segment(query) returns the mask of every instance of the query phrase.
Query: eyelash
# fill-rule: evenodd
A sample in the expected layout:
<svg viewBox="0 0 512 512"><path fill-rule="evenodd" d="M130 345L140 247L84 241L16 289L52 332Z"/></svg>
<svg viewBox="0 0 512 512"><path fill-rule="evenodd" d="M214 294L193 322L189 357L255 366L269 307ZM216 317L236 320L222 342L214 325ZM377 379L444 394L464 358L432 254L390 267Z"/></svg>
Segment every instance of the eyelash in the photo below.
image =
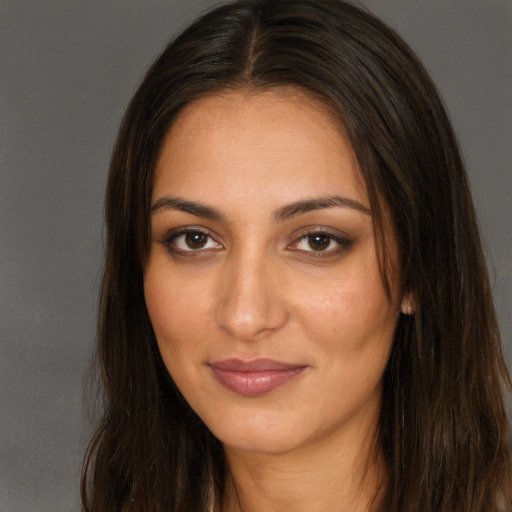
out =
<svg viewBox="0 0 512 512"><path fill-rule="evenodd" d="M221 244L215 241L214 237L206 230L201 228L189 227L175 231L166 236L162 243L173 256L198 257L212 250L218 250L224 248ZM290 244L286 247L296 250L306 257L315 258L325 258L339 254L350 247L354 243L350 239L337 236L330 232L322 229L316 228L303 233ZM176 241L180 238L188 235L199 235L207 237L206 245L212 242L218 247L195 248L183 249L176 247ZM314 250L311 246L311 237L315 236L324 237L327 239L327 248L322 250ZM297 246L303 242L307 243L312 250L297 249L292 246ZM334 249L328 249L332 243L338 244ZM186 241L183 242L188 245Z"/></svg>
<svg viewBox="0 0 512 512"><path fill-rule="evenodd" d="M214 247L213 251L222 248L222 245L215 241L213 236L207 231L200 228L190 227L177 231L171 232L162 242L167 248L171 255L190 257L196 257L203 253L212 249L211 247L206 248L188 249L183 249L176 247L176 241L180 238L189 235L199 235L207 237L207 243L212 241L219 247ZM186 241L184 243L188 245Z"/></svg>
<svg viewBox="0 0 512 512"><path fill-rule="evenodd" d="M288 247L297 246L305 241L312 250L306 250L296 249L306 256L314 258L326 258L337 255L350 247L353 243L353 241L347 238L343 238L323 229L316 228L301 234L295 241L288 245ZM320 250L314 250L311 246L311 237L325 237L327 240L327 248ZM335 248L328 249L332 243L337 244Z"/></svg>

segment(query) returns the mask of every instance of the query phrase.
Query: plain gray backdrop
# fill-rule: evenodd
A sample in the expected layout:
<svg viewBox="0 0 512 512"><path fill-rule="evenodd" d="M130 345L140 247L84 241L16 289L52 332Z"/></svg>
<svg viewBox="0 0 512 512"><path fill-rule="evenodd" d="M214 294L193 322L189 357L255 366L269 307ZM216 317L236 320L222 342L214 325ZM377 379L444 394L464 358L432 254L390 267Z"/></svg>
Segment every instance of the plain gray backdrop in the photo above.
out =
<svg viewBox="0 0 512 512"><path fill-rule="evenodd" d="M145 69L172 34L213 2L206 0L60 0L0 0L0 484L0 512L70 512L80 510L78 495L79 469L84 447L91 428L83 401L83 388L94 342L95 310L102 255L102 199L109 158L120 118ZM510 0L367 0L362 2L400 32L425 63L439 87L460 138L495 279L495 293L509 366L511 361L512 262L512 56L512 4Z"/></svg>

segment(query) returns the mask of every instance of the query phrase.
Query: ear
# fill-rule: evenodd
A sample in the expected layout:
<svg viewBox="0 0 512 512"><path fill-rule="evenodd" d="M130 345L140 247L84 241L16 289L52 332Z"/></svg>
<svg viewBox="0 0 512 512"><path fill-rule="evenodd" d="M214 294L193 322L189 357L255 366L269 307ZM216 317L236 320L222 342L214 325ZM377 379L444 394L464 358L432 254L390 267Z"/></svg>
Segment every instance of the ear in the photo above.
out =
<svg viewBox="0 0 512 512"><path fill-rule="evenodd" d="M415 301L413 296L412 293L406 293L403 297L401 303L401 313L405 315L413 315L415 312Z"/></svg>

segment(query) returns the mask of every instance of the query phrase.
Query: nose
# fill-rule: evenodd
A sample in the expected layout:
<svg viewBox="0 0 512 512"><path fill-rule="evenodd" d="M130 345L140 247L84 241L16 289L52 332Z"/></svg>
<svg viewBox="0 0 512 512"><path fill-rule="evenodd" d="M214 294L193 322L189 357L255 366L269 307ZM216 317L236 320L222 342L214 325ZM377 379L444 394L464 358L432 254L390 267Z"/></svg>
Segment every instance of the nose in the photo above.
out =
<svg viewBox="0 0 512 512"><path fill-rule="evenodd" d="M218 326L236 339L245 342L256 341L283 327L287 323L288 313L279 280L279 270L267 259L263 258L257 259L253 254L245 258L240 257L234 262L226 266L221 287L221 292L216 311L216 321Z"/></svg>

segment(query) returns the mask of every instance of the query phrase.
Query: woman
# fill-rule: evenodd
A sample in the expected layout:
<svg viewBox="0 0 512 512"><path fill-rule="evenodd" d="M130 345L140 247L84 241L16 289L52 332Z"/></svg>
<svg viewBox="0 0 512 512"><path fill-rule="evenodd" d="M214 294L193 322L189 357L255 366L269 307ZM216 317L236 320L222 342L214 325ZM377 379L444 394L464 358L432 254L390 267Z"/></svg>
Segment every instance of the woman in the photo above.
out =
<svg viewBox="0 0 512 512"><path fill-rule="evenodd" d="M106 199L107 252L100 307L99 356L105 390L104 416L89 448L81 486L85 511L202 511L314 510L463 512L511 510L512 501L509 432L502 391L511 384L501 354L499 335L475 215L455 137L433 83L413 53L393 31L362 10L338 0L240 1L217 8L197 21L167 47L145 76L125 115L112 160Z"/></svg>

